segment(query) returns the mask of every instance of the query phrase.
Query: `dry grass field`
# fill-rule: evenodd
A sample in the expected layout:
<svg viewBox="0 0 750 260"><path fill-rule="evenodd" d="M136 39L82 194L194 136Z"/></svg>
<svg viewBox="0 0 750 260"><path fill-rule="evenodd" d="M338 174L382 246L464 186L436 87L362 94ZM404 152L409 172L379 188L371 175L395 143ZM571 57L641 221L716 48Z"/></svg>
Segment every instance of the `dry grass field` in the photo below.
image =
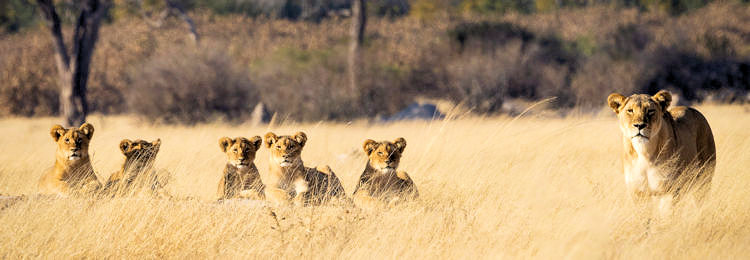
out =
<svg viewBox="0 0 750 260"><path fill-rule="evenodd" d="M745 106L701 106L716 135L718 165L709 199L700 208L688 202L679 207L673 220L647 223L651 215L646 211L637 209L625 192L620 160L621 138L614 116L603 111L602 116L469 118L431 122L416 122L375 125L356 123L280 124L267 127L234 126L216 123L190 127L147 125L130 118L92 116L90 120L96 128L91 146L93 164L100 179L106 179L124 160L116 146L122 138L161 139L163 143L155 165L174 174L166 189L179 197L193 199L163 200L144 198L102 200L30 198L0 211L0 258L44 257L107 258L339 258L360 259L383 258L457 258L461 259L510 258L578 259L583 258L664 259L669 258L725 259L750 257L750 130L750 109ZM283 134L304 130L310 139L302 155L308 165L329 164L351 194L366 161L360 147L365 138L392 139L403 135L408 142L400 168L409 172L421 191L420 201L380 211L365 211L345 206L293 208L268 208L259 202L235 201L220 204L212 201L226 158L217 145L219 137L262 135L270 130ZM5 119L0 119L0 193L33 195L41 172L53 165L55 145L47 132L56 119ZM267 169L268 151L259 150L256 162L263 175Z"/></svg>

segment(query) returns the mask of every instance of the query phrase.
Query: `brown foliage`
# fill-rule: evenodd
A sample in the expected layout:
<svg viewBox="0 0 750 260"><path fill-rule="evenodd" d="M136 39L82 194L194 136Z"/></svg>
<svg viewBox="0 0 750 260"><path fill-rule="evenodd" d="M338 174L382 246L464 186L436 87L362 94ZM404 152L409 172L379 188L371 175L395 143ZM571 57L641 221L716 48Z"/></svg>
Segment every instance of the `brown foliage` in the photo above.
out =
<svg viewBox="0 0 750 260"><path fill-rule="evenodd" d="M317 23L236 16L217 16L201 13L193 14L203 41L197 47L187 38L184 25L178 20L169 20L159 29L152 29L138 19L124 18L103 27L93 62L88 96L92 112L112 114L132 112L146 116L154 115L200 121L221 117L243 119L260 100L280 116L297 120L343 120L395 113L420 96L461 101L480 114L498 112L503 100L514 98L536 100L555 96L557 107L600 107L607 93L616 91L625 93L644 92L665 88L681 93L685 98L699 101L717 91L734 93L727 101L746 102L742 97L750 88L748 66L750 58L750 6L730 3L714 4L677 17L656 12L643 13L636 10L596 7L532 15L506 14L500 17L437 17L428 21L407 17L391 19L370 18L361 51L365 62L361 72L359 94L349 90L346 69L349 20L340 18L325 19ZM5 105L0 108L0 115L56 115L58 104L54 65L49 36L38 30L0 36L0 99ZM171 95L179 96L174 102L205 102L194 111L176 104L168 107L163 98ZM225 106L214 103L223 95L245 97L250 103ZM197 101L193 94L200 94L203 101Z"/></svg>

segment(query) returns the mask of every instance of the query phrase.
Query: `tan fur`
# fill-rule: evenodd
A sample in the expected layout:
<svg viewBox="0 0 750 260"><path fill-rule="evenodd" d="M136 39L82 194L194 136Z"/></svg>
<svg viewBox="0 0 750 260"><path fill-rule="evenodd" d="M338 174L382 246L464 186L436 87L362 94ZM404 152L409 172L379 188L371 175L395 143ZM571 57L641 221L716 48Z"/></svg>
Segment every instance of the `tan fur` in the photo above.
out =
<svg viewBox="0 0 750 260"><path fill-rule="evenodd" d="M225 167L218 188L218 195L219 199L228 199L236 197L254 199L264 199L264 186L262 182L257 168L254 162L257 150L261 148L262 140L260 136L255 136L249 139L242 137L238 137L234 139L226 137L220 138L219 143L220 149L228 156L228 162Z"/></svg>
<svg viewBox="0 0 750 260"><path fill-rule="evenodd" d="M101 186L92 167L89 156L88 149L95 128L90 123L84 123L78 128L74 128L66 129L59 125L56 125L51 128L50 133L57 146L55 157L55 163L53 168L45 172L39 181L38 185L38 189L41 194L48 194L65 196L72 195L89 195L97 191Z"/></svg>
<svg viewBox="0 0 750 260"><path fill-rule="evenodd" d="M332 198L343 198L345 193L340 181L328 166L313 168L305 167L301 158L301 152L307 140L307 136L303 132L299 132L292 136L279 136L270 132L265 135L266 146L270 151L270 165L269 178L264 181L266 185L265 193L267 200L280 204L286 204L292 202L297 205L320 204L328 201Z"/></svg>
<svg viewBox="0 0 750 260"><path fill-rule="evenodd" d="M153 166L156 156L159 151L161 143L160 139L150 142L143 140L138 140L132 141L128 139L124 139L120 142L119 147L125 158L123 165L119 171L111 174L103 190L104 194L112 196L123 196L132 195L139 190L139 187L148 187L152 192L157 193L157 187L158 187L156 175L153 171Z"/></svg>
<svg viewBox="0 0 750 260"><path fill-rule="evenodd" d="M638 94L627 97L614 93L608 97L608 104L618 116L619 124L623 137L624 150L622 157L627 189L636 201L646 201L653 197L658 198L659 208L662 214L670 214L672 206L681 196L689 191L693 191L696 199L699 203L709 190L716 163L716 152L714 140L709 124L703 115L694 108L680 106L668 108L672 98L670 93L662 90L653 96Z"/></svg>
<svg viewBox="0 0 750 260"><path fill-rule="evenodd" d="M378 142L369 139L364 142L363 148L368 157L368 161L353 194L353 198L355 205L365 208L370 208L403 202L403 201L416 199L419 195L416 186L407 173L402 171L397 170L401 157L406 145L405 138L398 138L393 142L386 141Z"/></svg>

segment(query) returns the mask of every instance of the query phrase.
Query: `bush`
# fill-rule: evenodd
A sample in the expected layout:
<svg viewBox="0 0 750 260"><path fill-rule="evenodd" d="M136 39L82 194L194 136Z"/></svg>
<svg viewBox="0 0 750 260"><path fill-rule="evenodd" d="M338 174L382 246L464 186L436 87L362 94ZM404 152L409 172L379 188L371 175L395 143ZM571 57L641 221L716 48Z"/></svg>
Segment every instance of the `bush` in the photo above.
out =
<svg viewBox="0 0 750 260"><path fill-rule="evenodd" d="M500 13L511 11L514 11L522 13L531 13L535 11L535 2L532 0L462 0L462 9L466 11L485 14Z"/></svg>
<svg viewBox="0 0 750 260"><path fill-rule="evenodd" d="M35 12L35 6L28 2L23 0L4 0L0 2L0 34L7 32L16 32L25 27L33 24L37 20L37 15Z"/></svg>
<svg viewBox="0 0 750 260"><path fill-rule="evenodd" d="M368 61L360 74L359 90L353 92L349 87L346 54L345 48L339 47L334 49L310 50L302 50L291 48L283 48L253 66L253 74L261 94L261 102L268 105L270 110L277 112L283 117L298 120L348 120L361 117L395 113L414 97L404 88L406 72L396 66L388 66L377 63L377 59L365 57L362 59Z"/></svg>
<svg viewBox="0 0 750 260"><path fill-rule="evenodd" d="M660 89L669 89L678 93L687 100L703 100L709 93L717 91L728 91L736 94L722 98L721 102L747 102L747 94L750 90L750 59L745 60L728 58L706 59L693 53L676 50L672 48L658 49L654 54L649 56L647 63L651 64L652 69L642 75L638 83L641 91L654 93Z"/></svg>
<svg viewBox="0 0 750 260"><path fill-rule="evenodd" d="M605 49L608 55L617 60L628 59L633 58L635 55L640 53L647 47L651 40L651 33L643 25L637 24L628 24L624 25L618 25L613 32L609 33L607 39L607 45Z"/></svg>
<svg viewBox="0 0 750 260"><path fill-rule="evenodd" d="M508 98L541 99L556 96L558 106L571 106L575 104L575 97L570 90L570 80L575 72L580 58L587 52L592 52L595 48L589 39L567 42L551 35L538 35L523 27L505 22L496 23L486 22L478 23L462 23L449 30L448 34L458 54L447 68L452 89L456 91L455 97L461 97L458 101L465 102L479 112L496 112L501 108L503 96Z"/></svg>
<svg viewBox="0 0 750 260"><path fill-rule="evenodd" d="M454 60L447 65L446 70L449 75L449 86L453 93L454 101L462 103L477 113L486 113L495 112L501 109L503 101L507 94L511 84L510 79L515 72L513 67L514 62L504 53L497 52L493 55L474 55Z"/></svg>
<svg viewBox="0 0 750 260"><path fill-rule="evenodd" d="M130 75L131 88L127 93L126 98L131 111L145 118L167 123L184 123L189 124L219 119L231 122L240 122L248 117L253 108L258 102L258 93L251 83L246 72L233 63L228 56L215 48L199 51L189 48L176 49L156 55L133 71Z"/></svg>
<svg viewBox="0 0 750 260"><path fill-rule="evenodd" d="M613 60L611 57L603 54L598 54L584 61L572 80L571 89L573 96L575 96L575 104L580 107L586 109L596 109L600 107L609 94L616 92L626 94L639 92L636 86L636 81L639 74L642 73L640 68L633 62Z"/></svg>

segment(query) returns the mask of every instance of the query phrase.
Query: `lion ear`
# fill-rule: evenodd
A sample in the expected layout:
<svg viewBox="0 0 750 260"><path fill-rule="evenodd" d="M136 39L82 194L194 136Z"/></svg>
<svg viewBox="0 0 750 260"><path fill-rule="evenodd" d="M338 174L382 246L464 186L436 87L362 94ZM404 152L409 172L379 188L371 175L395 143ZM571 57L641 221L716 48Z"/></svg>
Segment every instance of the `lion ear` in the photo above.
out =
<svg viewBox="0 0 750 260"><path fill-rule="evenodd" d="M157 138L156 140L152 142L152 145L155 147L160 147L161 143L161 142L160 138Z"/></svg>
<svg viewBox="0 0 750 260"><path fill-rule="evenodd" d="M404 150L406 146L406 142L404 138L400 137L394 141L394 143L399 151L399 153L403 153Z"/></svg>
<svg viewBox="0 0 750 260"><path fill-rule="evenodd" d="M228 137L223 137L219 139L219 145L222 152L226 152L230 145L232 145L232 139L231 139Z"/></svg>
<svg viewBox="0 0 750 260"><path fill-rule="evenodd" d="M672 96L671 96L670 92L669 92L665 90L661 90L655 94L655 95L651 98L659 104L664 111L666 111L670 104L672 100Z"/></svg>
<svg viewBox="0 0 750 260"><path fill-rule="evenodd" d="M368 139L364 142L363 147L363 149L368 156L376 149L377 142L373 140L369 139Z"/></svg>
<svg viewBox="0 0 750 260"><path fill-rule="evenodd" d="M123 154L127 154L132 146L132 141L128 139L124 139L120 142L119 147L120 149Z"/></svg>
<svg viewBox="0 0 750 260"><path fill-rule="evenodd" d="M618 93L613 93L608 96L607 101L609 106L615 113L619 113L619 110L622 105L624 105L625 97L622 95Z"/></svg>
<svg viewBox="0 0 750 260"><path fill-rule="evenodd" d="M83 132L86 137L90 140L92 137L94 132L94 128L92 124L88 123L83 123L79 128L80 131Z"/></svg>
<svg viewBox="0 0 750 260"><path fill-rule="evenodd" d="M293 137L295 141L297 141L300 145L300 146L304 147L305 143L306 145L307 138L306 134L303 132L297 132Z"/></svg>
<svg viewBox="0 0 750 260"><path fill-rule="evenodd" d="M262 142L262 138L259 136L254 136L249 139L250 143L254 146L256 150L260 149Z"/></svg>
<svg viewBox="0 0 750 260"><path fill-rule="evenodd" d="M50 130L50 134L56 143L58 141L60 137L64 135L66 131L66 129L60 125L54 125Z"/></svg>
<svg viewBox="0 0 750 260"><path fill-rule="evenodd" d="M267 149L268 148L270 148L272 144L276 142L278 140L278 136L272 132L268 132L265 136L265 141Z"/></svg>

